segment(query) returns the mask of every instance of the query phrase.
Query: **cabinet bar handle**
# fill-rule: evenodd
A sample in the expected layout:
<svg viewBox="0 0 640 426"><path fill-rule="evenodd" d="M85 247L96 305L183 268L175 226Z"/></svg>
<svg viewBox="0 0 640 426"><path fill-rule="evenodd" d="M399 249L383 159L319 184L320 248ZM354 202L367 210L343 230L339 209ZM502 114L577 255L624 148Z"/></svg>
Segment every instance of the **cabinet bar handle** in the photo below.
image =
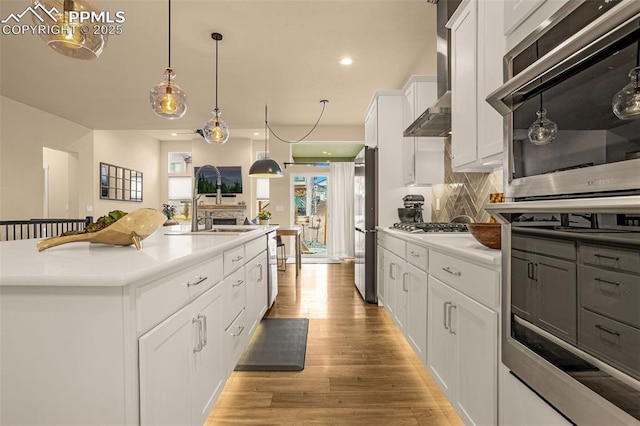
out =
<svg viewBox="0 0 640 426"><path fill-rule="evenodd" d="M394 279L395 279L395 276L393 274L393 267L395 264L394 262L390 262L389 267L389 278Z"/></svg>
<svg viewBox="0 0 640 426"><path fill-rule="evenodd" d="M452 326L452 317L451 310L453 309L457 309L457 305L453 304L450 304L449 309L449 326L448 328L450 333L455 335L456 333Z"/></svg>
<svg viewBox="0 0 640 426"><path fill-rule="evenodd" d="M244 282L244 280L237 280L236 284L232 284L232 287L237 287L243 284Z"/></svg>
<svg viewBox="0 0 640 426"><path fill-rule="evenodd" d="M420 257L419 253L412 251L410 251L409 254L414 257Z"/></svg>
<svg viewBox="0 0 640 426"><path fill-rule="evenodd" d="M198 342L196 346L193 350L193 354L201 351L203 347L202 342L202 324L200 320L196 318L192 318L192 324L195 323L196 325L197 334L198 338Z"/></svg>
<svg viewBox="0 0 640 426"><path fill-rule="evenodd" d="M448 324L447 317L449 311L448 306L449 306L453 303L451 302L446 302L442 305L444 306L443 313L443 327L447 330L449 330Z"/></svg>
<svg viewBox="0 0 640 426"><path fill-rule="evenodd" d="M192 282L191 281L187 281L186 285L187 287L199 285L199 284L208 279L208 277L206 276L200 275L196 275L195 277L196 281Z"/></svg>
<svg viewBox="0 0 640 426"><path fill-rule="evenodd" d="M461 272L459 271L454 271L449 267L445 267L441 269L446 272L455 276L461 276Z"/></svg>
<svg viewBox="0 0 640 426"><path fill-rule="evenodd" d="M618 286L620 285L620 282L617 282L604 279L600 278L594 278L594 280L599 282L613 285Z"/></svg>
<svg viewBox="0 0 640 426"><path fill-rule="evenodd" d="M258 264L260 272L260 275L258 281L261 282L262 282L263 278L263 264L261 263L259 264Z"/></svg>
<svg viewBox="0 0 640 426"><path fill-rule="evenodd" d="M527 278L532 279L533 279L533 263L529 262L527 264Z"/></svg>
<svg viewBox="0 0 640 426"><path fill-rule="evenodd" d="M403 291L408 292L408 289L406 285L406 278L408 274L408 273L404 272L402 276L402 281Z"/></svg>
<svg viewBox="0 0 640 426"><path fill-rule="evenodd" d="M616 331L610 329L606 327L599 324L596 324L595 326L596 328L605 332L612 335L619 336L620 336L620 333Z"/></svg>
<svg viewBox="0 0 640 426"><path fill-rule="evenodd" d="M207 345L207 319L206 315L198 314L197 318L202 322L202 345L203 347Z"/></svg>
<svg viewBox="0 0 640 426"><path fill-rule="evenodd" d="M237 337L241 335L245 327L243 326L238 326L238 330L240 330L236 333L230 333L232 337Z"/></svg>
<svg viewBox="0 0 640 426"><path fill-rule="evenodd" d="M618 261L619 261L620 258L616 256L612 256L604 255L596 253L597 254L594 254L595 257L607 259Z"/></svg>
<svg viewBox="0 0 640 426"><path fill-rule="evenodd" d="M236 262L242 260L243 258L243 256L238 256L234 258L233 257L232 262Z"/></svg>

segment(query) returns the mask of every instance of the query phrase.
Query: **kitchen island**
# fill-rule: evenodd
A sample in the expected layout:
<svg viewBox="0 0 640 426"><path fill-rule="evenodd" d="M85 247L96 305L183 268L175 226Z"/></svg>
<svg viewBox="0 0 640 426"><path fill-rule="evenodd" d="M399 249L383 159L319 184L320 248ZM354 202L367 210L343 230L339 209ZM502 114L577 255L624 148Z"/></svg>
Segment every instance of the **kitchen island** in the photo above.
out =
<svg viewBox="0 0 640 426"><path fill-rule="evenodd" d="M127 425L150 424L202 424L218 396L257 324L267 309L267 233L276 228L256 226L253 230L232 235L165 235L169 228L161 229L143 241L142 249L86 243L67 244L38 253L35 239L0 243L0 424L100 424Z"/></svg>

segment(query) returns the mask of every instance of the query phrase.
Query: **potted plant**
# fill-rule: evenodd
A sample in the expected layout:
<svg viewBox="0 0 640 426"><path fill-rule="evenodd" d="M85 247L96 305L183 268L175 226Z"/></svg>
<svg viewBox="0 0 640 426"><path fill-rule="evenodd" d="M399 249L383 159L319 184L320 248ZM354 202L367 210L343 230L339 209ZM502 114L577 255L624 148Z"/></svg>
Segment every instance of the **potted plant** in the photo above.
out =
<svg viewBox="0 0 640 426"><path fill-rule="evenodd" d="M259 224L262 225L269 225L269 221L271 217L271 212L268 212L270 211L262 209L258 214Z"/></svg>
<svg viewBox="0 0 640 426"><path fill-rule="evenodd" d="M163 204L163 209L162 211L165 215L167 219L165 223L164 222L164 226L169 226L178 224L178 222L174 220L174 216L176 211L176 209L174 205L167 204Z"/></svg>

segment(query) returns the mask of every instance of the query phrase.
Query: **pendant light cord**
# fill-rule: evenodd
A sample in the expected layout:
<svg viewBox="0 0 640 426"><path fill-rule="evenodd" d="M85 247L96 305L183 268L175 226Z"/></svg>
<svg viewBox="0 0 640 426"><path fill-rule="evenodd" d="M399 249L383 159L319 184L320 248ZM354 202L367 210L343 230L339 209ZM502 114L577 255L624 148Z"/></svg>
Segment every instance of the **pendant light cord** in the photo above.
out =
<svg viewBox="0 0 640 426"><path fill-rule="evenodd" d="M171 68L171 0L168 0L168 67Z"/></svg>
<svg viewBox="0 0 640 426"><path fill-rule="evenodd" d="M216 46L215 67L215 111L218 111L218 41L220 41L216 39Z"/></svg>
<svg viewBox="0 0 640 426"><path fill-rule="evenodd" d="M272 128L268 125L268 121L266 119L266 112L265 115L265 120L266 126L271 133L279 140L286 143L293 144L303 141L305 139L314 131L323 115L326 105L330 101L326 100L319 101L323 104L322 109L318 118L316 122L313 126L309 132L299 139L294 141L290 141L283 139L276 134Z"/></svg>

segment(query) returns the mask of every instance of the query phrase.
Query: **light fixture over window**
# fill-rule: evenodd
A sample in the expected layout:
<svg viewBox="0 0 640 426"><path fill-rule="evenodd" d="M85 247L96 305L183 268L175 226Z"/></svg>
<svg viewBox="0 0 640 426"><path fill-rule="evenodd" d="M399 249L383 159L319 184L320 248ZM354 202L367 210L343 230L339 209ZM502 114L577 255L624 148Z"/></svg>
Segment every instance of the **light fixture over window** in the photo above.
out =
<svg viewBox="0 0 640 426"><path fill-rule="evenodd" d="M216 41L215 75L215 107L213 111L213 116L210 120L206 122L202 130L203 136L206 142L210 144L222 144L226 143L229 137L229 129L227 123L220 118L221 113L218 107L218 42L223 39L222 34L213 32L211 35L212 39Z"/></svg>
<svg viewBox="0 0 640 426"><path fill-rule="evenodd" d="M273 159L269 158L268 143L268 108L265 104L265 158L255 161L252 165L249 171L249 176L257 178L276 178L283 177L283 173L279 164Z"/></svg>
<svg viewBox="0 0 640 426"><path fill-rule="evenodd" d="M171 0L168 0L168 65L165 71L163 81L150 90L150 100L151 106L156 115L169 119L177 119L183 117L187 109L187 98L186 94L174 80L175 75L171 66Z"/></svg>
<svg viewBox="0 0 640 426"><path fill-rule="evenodd" d="M89 0L31 0L31 7L42 12L37 15L32 13L32 21L39 26L44 26L49 30L39 32L41 37L53 51L66 56L77 59L95 59L102 53L107 42L107 35L96 34L90 26L81 25L79 21L70 17L70 12L83 12L100 14L100 10ZM86 27L90 31L85 31Z"/></svg>

